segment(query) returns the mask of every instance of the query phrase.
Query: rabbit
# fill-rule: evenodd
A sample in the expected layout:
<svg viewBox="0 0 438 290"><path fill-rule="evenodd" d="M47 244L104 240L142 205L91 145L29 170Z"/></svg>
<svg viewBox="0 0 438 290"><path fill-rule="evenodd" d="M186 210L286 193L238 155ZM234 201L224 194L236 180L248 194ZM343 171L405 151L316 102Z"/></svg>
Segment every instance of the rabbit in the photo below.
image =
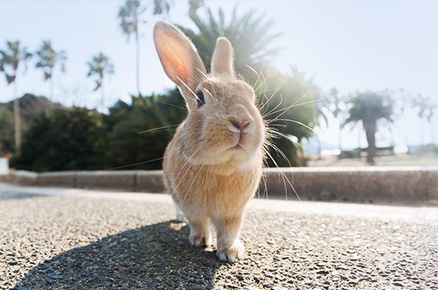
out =
<svg viewBox="0 0 438 290"><path fill-rule="evenodd" d="M256 98L254 90L251 86L237 77L234 71L234 52L231 43L224 37L218 37L213 55L210 74L208 74L194 45L178 28L166 22L158 21L154 28L154 42L160 60L166 74L178 87L185 100L188 111L187 117L177 129L165 152L163 162L163 179L167 190L171 195L177 207L177 218L181 220L180 209L188 221L190 229L189 242L195 246L212 246L211 226L214 225L217 233L217 257L223 261L234 262L243 257L244 247L239 239L239 235L246 204L255 194L261 180L263 163L265 156L263 147L265 142L266 125L256 105Z"/></svg>

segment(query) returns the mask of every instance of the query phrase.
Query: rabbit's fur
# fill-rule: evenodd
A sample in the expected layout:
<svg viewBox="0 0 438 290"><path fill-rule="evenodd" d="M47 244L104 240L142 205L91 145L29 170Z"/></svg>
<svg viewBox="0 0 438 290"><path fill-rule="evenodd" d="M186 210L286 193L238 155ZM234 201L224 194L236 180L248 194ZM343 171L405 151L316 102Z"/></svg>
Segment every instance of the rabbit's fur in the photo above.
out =
<svg viewBox="0 0 438 290"><path fill-rule="evenodd" d="M171 24L159 21L154 27L154 39L156 48L164 69L169 78L177 84L185 100L189 111L186 119L178 128L165 153L163 165L163 175L166 188L173 198L178 208L182 210L189 221L190 229L189 243L198 246L208 246L212 243L210 223L215 226L217 233L217 254L220 260L232 262L242 257L244 248L238 237L245 207L249 199L254 196L260 181L264 156L263 146L265 139L265 127L263 119L255 103L255 93L251 86L237 78L234 71L233 50L230 42L224 37L218 38L212 60L212 72L208 74L193 44L181 31Z"/></svg>

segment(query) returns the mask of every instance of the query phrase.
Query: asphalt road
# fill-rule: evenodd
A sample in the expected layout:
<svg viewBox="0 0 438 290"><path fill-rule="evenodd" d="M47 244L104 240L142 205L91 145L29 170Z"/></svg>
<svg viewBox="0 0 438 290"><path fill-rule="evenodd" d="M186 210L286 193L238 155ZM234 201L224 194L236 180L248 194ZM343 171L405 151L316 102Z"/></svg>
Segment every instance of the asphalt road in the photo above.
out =
<svg viewBox="0 0 438 290"><path fill-rule="evenodd" d="M215 248L193 248L188 243L188 225L173 220L173 207L169 196L156 194L138 194L62 189L33 188L17 187L0 183L0 288L34 288L122 288L209 289L213 288L324 289L387 289L395 288L428 289L438 288L438 207L407 207L263 200L252 200L248 208L241 236L246 248L245 258L234 264L220 262L215 255Z"/></svg>

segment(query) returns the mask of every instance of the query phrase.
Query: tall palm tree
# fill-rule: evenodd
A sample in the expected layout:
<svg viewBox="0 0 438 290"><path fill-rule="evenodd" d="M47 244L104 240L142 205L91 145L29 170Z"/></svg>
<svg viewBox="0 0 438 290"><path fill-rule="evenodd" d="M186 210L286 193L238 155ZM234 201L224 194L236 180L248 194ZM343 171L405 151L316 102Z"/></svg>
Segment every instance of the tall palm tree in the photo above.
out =
<svg viewBox="0 0 438 290"><path fill-rule="evenodd" d="M349 115L345 123L356 123L361 122L365 131L368 144L368 149L367 161L370 165L375 163L374 159L376 155L375 135L377 130L378 121L383 120L388 122L392 122L393 108L393 101L389 96L370 91L365 91L367 92L359 93L348 101L350 106Z"/></svg>
<svg viewBox="0 0 438 290"><path fill-rule="evenodd" d="M338 122L339 135L338 138L338 147L341 152L342 152L342 137L341 133L342 129L342 114L345 104L344 97L340 95L339 94L338 90L336 88L332 88L324 101L325 108L328 109Z"/></svg>
<svg viewBox="0 0 438 290"><path fill-rule="evenodd" d="M411 99L412 99L410 93L404 90L406 89L402 88L399 88L398 92L398 96L396 104L397 104L397 110L396 108L397 113L401 116L401 124L404 129L405 127L405 118L404 114L406 109L408 106L408 104L412 102ZM405 144L408 148L409 144L408 131L403 129Z"/></svg>
<svg viewBox="0 0 438 290"><path fill-rule="evenodd" d="M92 60L87 63L89 67L89 71L87 75L88 77L93 76L97 77L95 81L96 82L96 86L94 90L96 91L100 89L101 93L101 106L103 105L105 97L104 94L103 84L105 76L110 75L114 73L114 67L110 60L108 56L104 55L102 52L97 55L92 57Z"/></svg>
<svg viewBox="0 0 438 290"><path fill-rule="evenodd" d="M418 94L417 97L413 97L411 100L411 107L418 110L417 115L420 120L420 122L426 117L427 113L428 105L426 99L420 94ZM425 145L424 137L424 133L423 126L420 126L421 144L421 145Z"/></svg>
<svg viewBox="0 0 438 290"><path fill-rule="evenodd" d="M432 121L434 115L434 111L438 108L438 105L429 98L430 101L429 106L429 112L426 118L428 120L431 130L431 142L432 146L436 147L434 124Z"/></svg>
<svg viewBox="0 0 438 290"><path fill-rule="evenodd" d="M429 122L431 129L431 142L433 145L435 144L434 131L432 120L434 113L435 109L437 108L437 104L433 102L433 100L432 99L428 97L424 97L420 94L418 94L417 97L413 97L411 100L411 107L418 110L417 113L418 118L421 120L425 119ZM422 145L426 145L424 140L423 127L422 125L421 128L421 141Z"/></svg>
<svg viewBox="0 0 438 290"><path fill-rule="evenodd" d="M36 68L41 68L44 73L44 77L45 81L50 80L50 90L49 99L52 100L53 98L53 75L55 67L58 63L60 66L61 72L65 72L65 63L67 58L65 51L60 51L58 52L53 49L51 41L44 41L40 49L36 53L39 59L36 64Z"/></svg>
<svg viewBox="0 0 438 290"><path fill-rule="evenodd" d="M16 81L17 73L21 63L26 63L26 61L32 57L32 54L28 52L26 47L21 48L19 40L13 42L7 41L7 50L0 50L0 72L6 73L5 74L8 85L14 84L14 116L15 138L15 153L20 156L21 140L21 123L19 101L17 94L17 88Z"/></svg>
<svg viewBox="0 0 438 290"><path fill-rule="evenodd" d="M129 42L131 34L134 34L136 45L136 83L138 94L140 94L140 87L139 64L139 34L138 29L141 15L146 11L146 7L141 7L140 0L126 0L125 5L121 7L119 11L118 16L121 20L120 26L121 26L123 33L127 35L127 41Z"/></svg>

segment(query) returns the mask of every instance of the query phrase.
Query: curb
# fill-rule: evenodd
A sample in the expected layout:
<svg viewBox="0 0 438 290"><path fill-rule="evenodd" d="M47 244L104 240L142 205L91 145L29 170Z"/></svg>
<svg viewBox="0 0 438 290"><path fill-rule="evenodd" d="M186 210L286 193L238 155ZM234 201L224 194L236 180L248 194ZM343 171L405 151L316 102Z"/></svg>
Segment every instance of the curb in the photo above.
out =
<svg viewBox="0 0 438 290"><path fill-rule="evenodd" d="M297 200L296 194L297 192L301 200L392 204L418 205L438 205L438 167L361 167L359 168L286 168L276 169L270 168L264 169L264 177L257 195L261 198L272 198ZM26 186L57 187L92 189L107 189L140 192L165 193L165 189L162 180L162 171L147 171L138 170L134 171L77 171L37 173L25 171L18 171L5 175L0 175L0 181Z"/></svg>

